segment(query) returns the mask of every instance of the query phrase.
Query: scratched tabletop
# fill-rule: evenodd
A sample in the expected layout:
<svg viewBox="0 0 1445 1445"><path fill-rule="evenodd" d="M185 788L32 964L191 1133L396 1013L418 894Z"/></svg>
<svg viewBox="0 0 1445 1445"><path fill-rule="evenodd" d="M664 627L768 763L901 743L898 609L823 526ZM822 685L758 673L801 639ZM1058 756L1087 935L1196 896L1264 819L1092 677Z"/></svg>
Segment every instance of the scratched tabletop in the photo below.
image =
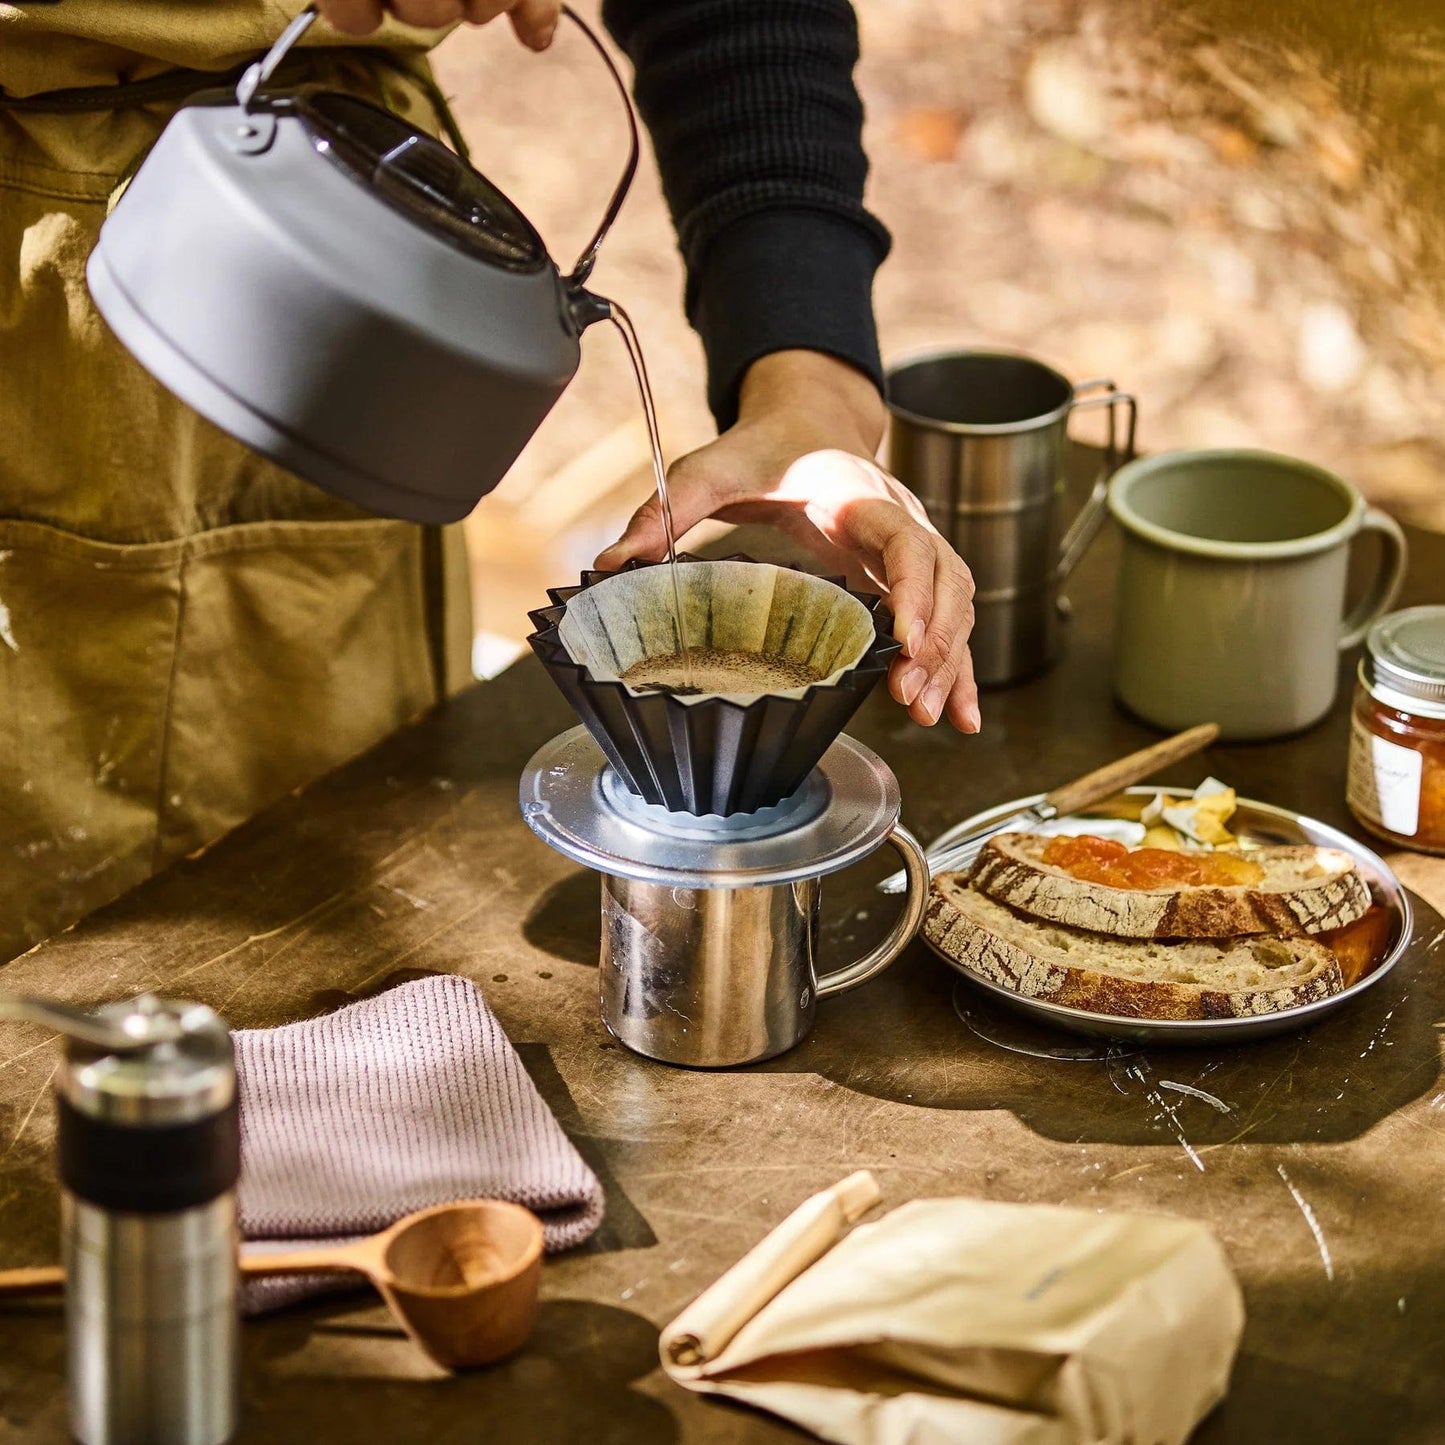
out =
<svg viewBox="0 0 1445 1445"><path fill-rule="evenodd" d="M821 1006L812 1037L769 1065L707 1073L672 1070L629 1055L602 1030L597 1012L598 881L534 840L517 814L517 775L534 748L575 720L530 658L0 971L0 985L91 1004L148 989L207 1001L238 1026L267 1026L312 1015L426 973L461 973L480 984L541 1091L608 1189L608 1218L591 1245L547 1263L539 1328L525 1353L488 1373L439 1379L366 1294L246 1325L243 1441L628 1443L797 1440L796 1432L759 1414L685 1394L657 1370L656 1330L805 1196L861 1166L877 1173L888 1205L945 1194L1199 1216L1217 1229L1247 1294L1248 1324L1231 1394L1196 1436L1207 1443L1437 1441L1445 1437L1445 1093L1438 1037L1445 1004L1445 865L1395 854L1416 895L1416 938L1395 972L1348 1010L1306 1032L1245 1046L1074 1059L1051 1058L1052 1036L997 1037L1003 1026L920 944L872 985ZM1111 703L1107 674L1117 542L1106 533L1070 584L1074 616L1063 660L1041 679L984 697L984 732L975 740L915 727L879 692L849 730L888 759L902 782L905 818L924 840L973 810L1066 780L1155 736ZM51 1163L56 1045L31 1027L0 1025L0 1267L57 1258L57 1199ZM1214 749L1168 776L1191 785L1211 771L1250 795L1352 828L1343 803L1350 659L1343 660L1341 699L1327 722L1291 741ZM64 1440L63 1332L57 1305L32 1301L0 1311L0 1438L8 1443ZM824 961L843 962L883 936L895 906L870 887L894 862L885 852L826 885ZM1441 600L1445 537L1415 533L1408 602Z"/></svg>

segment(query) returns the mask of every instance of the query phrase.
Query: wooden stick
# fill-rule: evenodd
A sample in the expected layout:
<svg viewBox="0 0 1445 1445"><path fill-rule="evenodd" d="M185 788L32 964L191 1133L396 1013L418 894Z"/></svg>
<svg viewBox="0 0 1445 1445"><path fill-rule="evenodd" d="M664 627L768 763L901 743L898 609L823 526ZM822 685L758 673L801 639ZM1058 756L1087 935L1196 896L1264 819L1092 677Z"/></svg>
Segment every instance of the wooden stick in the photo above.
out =
<svg viewBox="0 0 1445 1445"><path fill-rule="evenodd" d="M1203 750L1217 740L1220 729L1216 723L1207 723L1192 728L1108 764L1049 792L1044 799L1063 816L1076 812Z"/></svg>
<svg viewBox="0 0 1445 1445"><path fill-rule="evenodd" d="M878 1203L881 1191L871 1171L857 1171L836 1185L809 1198L690 1305L662 1332L660 1343L665 1362L674 1370L694 1373L723 1351L740 1329L791 1282L830 1249L847 1226Z"/></svg>

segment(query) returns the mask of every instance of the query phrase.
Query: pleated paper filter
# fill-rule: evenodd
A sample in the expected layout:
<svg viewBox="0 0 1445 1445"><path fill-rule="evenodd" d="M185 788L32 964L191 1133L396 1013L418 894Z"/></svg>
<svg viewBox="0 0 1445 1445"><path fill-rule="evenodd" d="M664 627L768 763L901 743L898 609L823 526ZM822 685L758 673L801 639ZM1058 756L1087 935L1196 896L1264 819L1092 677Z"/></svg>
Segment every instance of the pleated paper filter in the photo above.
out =
<svg viewBox="0 0 1445 1445"><path fill-rule="evenodd" d="M529 641L606 756L632 789L653 804L696 814L751 812L780 802L800 785L888 667L899 646L889 635L891 620L874 596L852 592L837 581L739 556L717 561L680 557L682 603L695 683L726 690L681 691L671 577L665 564L634 563L617 573L586 572L579 587L550 590L555 606L530 614L538 629Z"/></svg>

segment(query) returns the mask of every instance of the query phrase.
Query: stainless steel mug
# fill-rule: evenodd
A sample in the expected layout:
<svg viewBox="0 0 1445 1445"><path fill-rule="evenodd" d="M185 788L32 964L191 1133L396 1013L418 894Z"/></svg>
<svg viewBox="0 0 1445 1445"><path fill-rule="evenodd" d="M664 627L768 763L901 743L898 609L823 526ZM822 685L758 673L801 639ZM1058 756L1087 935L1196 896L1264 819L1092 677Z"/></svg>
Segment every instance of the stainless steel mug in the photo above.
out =
<svg viewBox="0 0 1445 1445"><path fill-rule="evenodd" d="M1059 586L1080 559L1104 519L1107 483L1114 470L1133 455L1137 416L1136 399L1105 378L1074 384L1048 365L1022 354L987 351L945 351L912 358L891 369L887 379L890 431L888 458L891 471L920 498L935 526L969 565L976 583L974 628L970 642L976 679L982 685L1002 685L1036 673L1055 658L1059 641ZM1066 529L1063 524L1061 504L1067 455L1069 417L1077 410L1108 407L1109 429L1104 466L1085 505ZM1117 421L1123 411L1122 444Z"/></svg>
<svg viewBox="0 0 1445 1445"><path fill-rule="evenodd" d="M886 838L901 855L909 877L904 911L886 939L857 962L818 977L817 958L822 877L751 886L681 887L604 873L602 885L601 1008L606 1027L628 1048L654 1059L692 1067L722 1067L764 1060L793 1047L811 1030L818 998L834 996L863 984L886 968L912 939L921 923L929 891L929 867L918 843L906 829L894 823Z"/></svg>
<svg viewBox="0 0 1445 1445"><path fill-rule="evenodd" d="M232 1040L224 1020L207 1006L143 996L89 1013L42 1000L0 993L0 1015L41 1023L68 1036L64 1058L56 1077L70 1430L83 1445L224 1445L237 1427L239 1342L236 1187L241 1162Z"/></svg>

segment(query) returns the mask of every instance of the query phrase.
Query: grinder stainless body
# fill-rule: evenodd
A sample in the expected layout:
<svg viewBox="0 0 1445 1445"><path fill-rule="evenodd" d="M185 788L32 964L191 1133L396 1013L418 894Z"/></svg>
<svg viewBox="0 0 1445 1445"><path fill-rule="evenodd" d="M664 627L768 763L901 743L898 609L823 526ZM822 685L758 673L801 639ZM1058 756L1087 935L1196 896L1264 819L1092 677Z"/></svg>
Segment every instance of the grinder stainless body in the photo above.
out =
<svg viewBox="0 0 1445 1445"><path fill-rule="evenodd" d="M59 1139L71 1431L85 1445L221 1445L235 1433L238 1415L237 1227L235 1193L239 1162L236 1080L230 1036L223 1020L208 1007L145 998L102 1009L95 1015L131 1042L121 1049L70 1037L58 1079Z"/></svg>

